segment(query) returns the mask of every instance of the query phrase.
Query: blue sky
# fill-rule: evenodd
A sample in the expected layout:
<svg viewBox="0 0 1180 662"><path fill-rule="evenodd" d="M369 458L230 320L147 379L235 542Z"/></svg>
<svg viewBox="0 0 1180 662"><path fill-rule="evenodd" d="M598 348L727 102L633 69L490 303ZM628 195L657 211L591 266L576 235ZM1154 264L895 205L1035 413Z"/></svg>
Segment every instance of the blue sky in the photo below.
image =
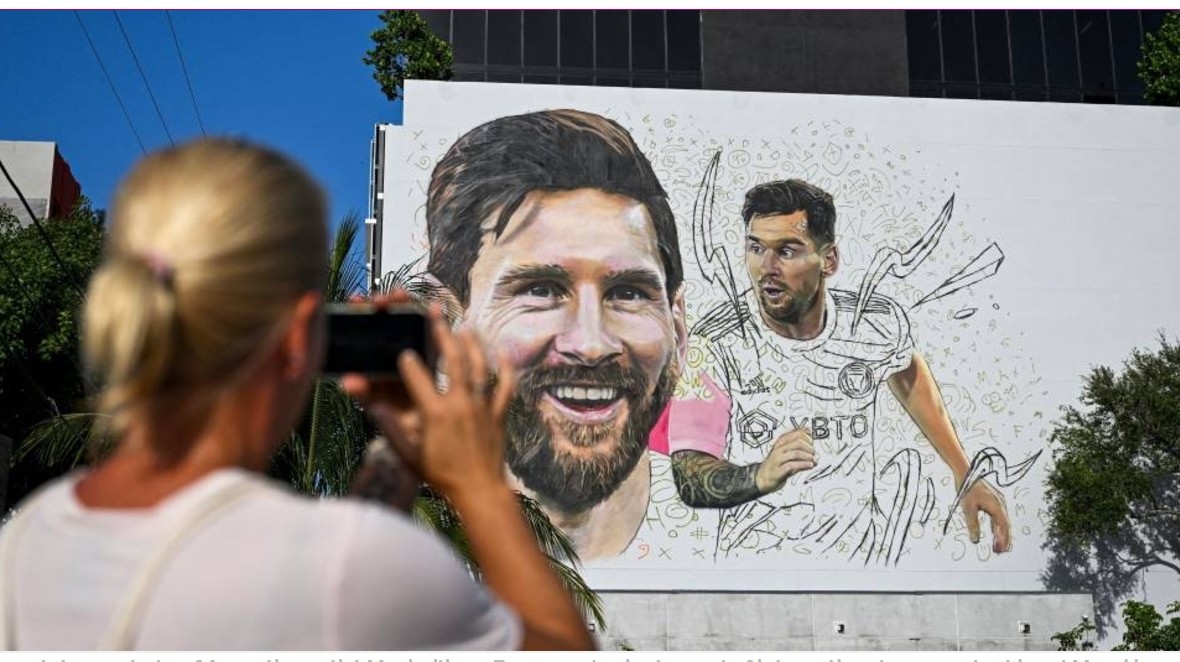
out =
<svg viewBox="0 0 1180 662"><path fill-rule="evenodd" d="M351 209L367 215L369 145L375 122L401 122L401 104L387 101L361 59L371 44L369 34L379 26L378 11L172 11L171 17L181 44L203 123L208 133L238 136L272 145L298 159L325 185L331 197L333 220ZM0 140L55 140L82 187L98 208L105 208L118 182L142 152L72 11L7 11L0 11L0 91ZM130 10L118 12L173 137L177 142L201 135L164 11ZM168 146L168 138L111 11L80 11L80 15L147 150Z"/></svg>

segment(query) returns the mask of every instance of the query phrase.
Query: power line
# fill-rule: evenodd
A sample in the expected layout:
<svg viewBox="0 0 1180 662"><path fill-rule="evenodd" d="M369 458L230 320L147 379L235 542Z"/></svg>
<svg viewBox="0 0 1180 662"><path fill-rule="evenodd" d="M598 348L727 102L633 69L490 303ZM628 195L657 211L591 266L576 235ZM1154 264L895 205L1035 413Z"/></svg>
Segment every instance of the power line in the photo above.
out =
<svg viewBox="0 0 1180 662"><path fill-rule="evenodd" d="M62 273L67 276L80 297L84 298L84 289L71 269L67 268L64 262L56 250L48 234L32 209L24 195L0 159L0 170L17 195L43 240Z"/></svg>
<svg viewBox="0 0 1180 662"><path fill-rule="evenodd" d="M78 11L74 9L74 14L99 65L116 99L118 104L136 139L143 153L146 154L147 150L133 123L129 114L93 42L82 20Z"/></svg>
<svg viewBox="0 0 1180 662"><path fill-rule="evenodd" d="M167 20L181 65L185 80L202 135L207 135L203 123L199 110L185 61L170 14L170 11L164 10Z"/></svg>
<svg viewBox="0 0 1180 662"><path fill-rule="evenodd" d="M175 147L175 143L145 73L135 52L128 34L123 25L116 10L112 10L119 28L123 36L138 71L144 83L156 113L162 124L170 143Z"/></svg>

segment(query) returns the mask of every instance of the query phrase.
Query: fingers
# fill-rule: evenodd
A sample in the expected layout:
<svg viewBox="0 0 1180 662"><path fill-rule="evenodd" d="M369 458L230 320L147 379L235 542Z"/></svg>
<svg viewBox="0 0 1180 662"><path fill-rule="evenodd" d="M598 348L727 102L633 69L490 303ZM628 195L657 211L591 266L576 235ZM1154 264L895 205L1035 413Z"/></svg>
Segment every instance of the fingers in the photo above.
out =
<svg viewBox="0 0 1180 662"><path fill-rule="evenodd" d="M981 538L981 532L979 520L979 507L975 504L973 500L963 500L963 508L970 541L977 544Z"/></svg>
<svg viewBox="0 0 1180 662"><path fill-rule="evenodd" d="M371 401L373 389L371 381L364 376L356 373L350 373L342 376L339 382L341 387L344 392L355 399L363 406L367 406Z"/></svg>
<svg viewBox="0 0 1180 662"><path fill-rule="evenodd" d="M486 356L480 341L474 334L468 332L461 335L461 340L466 352L467 363L470 373L470 383L473 395L478 398L484 399L488 396L487 385L489 373Z"/></svg>
<svg viewBox="0 0 1180 662"><path fill-rule="evenodd" d="M457 338L441 315L441 311L437 305L432 305L428 312L435 344L447 378L448 390L470 388L470 378L462 338Z"/></svg>
<svg viewBox="0 0 1180 662"><path fill-rule="evenodd" d="M997 553L1005 553L1011 550L1012 543L1011 539L1010 522L1007 515L1006 510L1002 502L997 500L993 505L993 507L987 510L991 521L991 526L993 537L993 550Z"/></svg>
<svg viewBox="0 0 1180 662"><path fill-rule="evenodd" d="M503 421L515 389L516 382L515 371L506 352L499 352L497 358L497 382L495 391L492 395L491 400L492 412L498 423Z"/></svg>
<svg viewBox="0 0 1180 662"><path fill-rule="evenodd" d="M412 351L403 351L398 358L398 368L406 389L414 403L419 407L425 409L432 407L439 396L437 392L433 373L429 370L420 357Z"/></svg>

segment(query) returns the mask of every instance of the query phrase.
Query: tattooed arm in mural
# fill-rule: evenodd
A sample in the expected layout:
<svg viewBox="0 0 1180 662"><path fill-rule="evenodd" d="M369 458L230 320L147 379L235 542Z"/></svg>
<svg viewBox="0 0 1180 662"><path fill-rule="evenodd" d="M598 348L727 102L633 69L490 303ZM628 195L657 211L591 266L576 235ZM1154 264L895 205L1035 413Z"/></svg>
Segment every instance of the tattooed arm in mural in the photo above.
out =
<svg viewBox="0 0 1180 662"><path fill-rule="evenodd" d="M910 366L888 378L890 390L943 460L950 468L955 478L956 491L961 490L968 474L970 463L946 410L942 396L926 361L915 351ZM1003 499L999 492L985 481L978 480L968 488L961 501L971 541L975 543L980 540L979 511L987 513L990 519L993 538L993 550L998 553L1009 551L1011 546L1009 521Z"/></svg>
<svg viewBox="0 0 1180 662"><path fill-rule="evenodd" d="M778 490L792 474L815 467L815 456L811 436L805 429L796 429L779 436L763 462L746 465L736 465L720 458L724 457L732 404L726 393L704 372L698 377L706 391L704 398L680 398L673 401L670 416L671 457L674 479L679 495L686 505L693 507L733 507Z"/></svg>

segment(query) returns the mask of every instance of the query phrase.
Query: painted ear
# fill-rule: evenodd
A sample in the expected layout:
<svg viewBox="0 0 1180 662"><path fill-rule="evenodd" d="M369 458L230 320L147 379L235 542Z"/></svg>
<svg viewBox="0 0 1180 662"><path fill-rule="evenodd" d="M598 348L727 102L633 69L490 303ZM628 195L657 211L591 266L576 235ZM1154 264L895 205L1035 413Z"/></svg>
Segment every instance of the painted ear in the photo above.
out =
<svg viewBox="0 0 1180 662"><path fill-rule="evenodd" d="M840 260L839 251L837 245L833 242L821 251L821 255L823 260L822 273L826 279L835 275L839 267Z"/></svg>

